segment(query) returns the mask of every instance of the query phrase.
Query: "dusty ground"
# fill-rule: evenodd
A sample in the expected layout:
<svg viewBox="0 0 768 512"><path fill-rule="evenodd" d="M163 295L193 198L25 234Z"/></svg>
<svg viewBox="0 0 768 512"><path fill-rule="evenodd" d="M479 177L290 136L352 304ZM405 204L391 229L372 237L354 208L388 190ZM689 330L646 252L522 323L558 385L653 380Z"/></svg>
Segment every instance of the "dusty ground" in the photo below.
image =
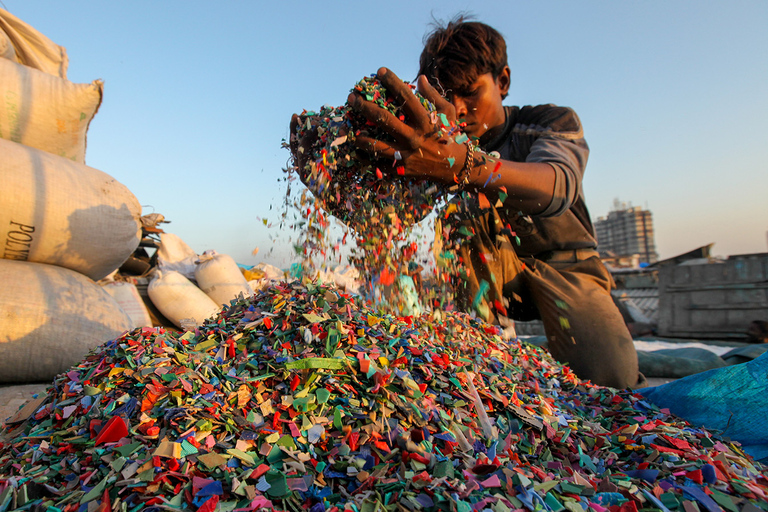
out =
<svg viewBox="0 0 768 512"><path fill-rule="evenodd" d="M0 424L4 424L5 420L13 415L16 411L36 394L40 393L44 393L47 388L48 384L26 384L22 385L0 386Z"/></svg>

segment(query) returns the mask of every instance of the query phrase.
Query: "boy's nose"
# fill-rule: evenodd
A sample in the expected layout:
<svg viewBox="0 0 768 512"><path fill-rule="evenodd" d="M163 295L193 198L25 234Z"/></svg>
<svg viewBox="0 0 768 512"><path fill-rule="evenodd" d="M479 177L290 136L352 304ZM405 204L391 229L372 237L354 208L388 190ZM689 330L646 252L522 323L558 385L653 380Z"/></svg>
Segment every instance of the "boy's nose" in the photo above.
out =
<svg viewBox="0 0 768 512"><path fill-rule="evenodd" d="M468 111L467 105L465 101L461 98L454 95L451 101L456 111L457 119L461 119L465 117Z"/></svg>

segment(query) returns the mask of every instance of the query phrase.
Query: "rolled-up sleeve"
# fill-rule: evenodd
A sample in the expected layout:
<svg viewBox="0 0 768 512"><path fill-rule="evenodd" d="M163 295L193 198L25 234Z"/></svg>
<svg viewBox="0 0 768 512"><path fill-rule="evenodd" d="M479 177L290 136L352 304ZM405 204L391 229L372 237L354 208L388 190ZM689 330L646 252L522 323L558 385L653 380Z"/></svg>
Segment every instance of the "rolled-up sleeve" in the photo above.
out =
<svg viewBox="0 0 768 512"><path fill-rule="evenodd" d="M555 171L555 183L552 201L544 211L536 216L543 217L551 217L563 214L570 208L581 194L582 181L588 157L589 151L586 141L582 138L574 139L556 134L543 134L532 144L530 152L526 159L527 162L547 163L552 166Z"/></svg>

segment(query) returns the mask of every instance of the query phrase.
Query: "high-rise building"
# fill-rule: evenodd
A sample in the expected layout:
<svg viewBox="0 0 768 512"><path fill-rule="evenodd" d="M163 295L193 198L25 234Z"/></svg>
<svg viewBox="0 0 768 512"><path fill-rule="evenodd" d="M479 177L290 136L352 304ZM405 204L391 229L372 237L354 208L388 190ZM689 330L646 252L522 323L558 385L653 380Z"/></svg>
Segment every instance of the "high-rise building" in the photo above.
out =
<svg viewBox="0 0 768 512"><path fill-rule="evenodd" d="M655 248L654 233L652 215L650 211L614 200L614 210L605 217L598 217L594 224L596 234L598 241L598 248L601 254L618 258L630 258L635 255L639 255L640 262L653 263L659 259Z"/></svg>

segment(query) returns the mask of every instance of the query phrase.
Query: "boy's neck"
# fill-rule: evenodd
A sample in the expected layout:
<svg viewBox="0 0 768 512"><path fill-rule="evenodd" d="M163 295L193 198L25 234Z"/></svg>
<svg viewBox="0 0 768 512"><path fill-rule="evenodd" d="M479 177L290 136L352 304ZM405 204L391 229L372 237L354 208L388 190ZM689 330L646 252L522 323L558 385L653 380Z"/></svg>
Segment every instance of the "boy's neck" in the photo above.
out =
<svg viewBox="0 0 768 512"><path fill-rule="evenodd" d="M504 132L507 122L508 114L506 108L503 108L504 114L504 118L503 122L495 126L488 129L478 140L480 147L484 147L486 146Z"/></svg>

